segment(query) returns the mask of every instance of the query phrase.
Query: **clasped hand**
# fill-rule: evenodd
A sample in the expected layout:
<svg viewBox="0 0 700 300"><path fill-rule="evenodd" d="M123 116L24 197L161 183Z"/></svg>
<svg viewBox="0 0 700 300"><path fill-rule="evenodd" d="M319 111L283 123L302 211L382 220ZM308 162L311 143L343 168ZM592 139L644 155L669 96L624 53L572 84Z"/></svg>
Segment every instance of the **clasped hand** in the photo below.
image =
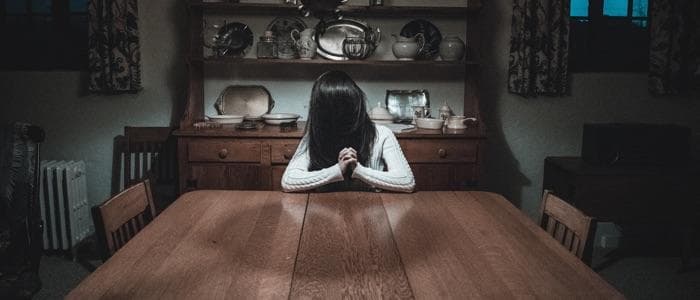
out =
<svg viewBox="0 0 700 300"><path fill-rule="evenodd" d="M338 164L343 174L354 169L357 164L357 153L355 149L349 147L342 149L339 153L338 160Z"/></svg>

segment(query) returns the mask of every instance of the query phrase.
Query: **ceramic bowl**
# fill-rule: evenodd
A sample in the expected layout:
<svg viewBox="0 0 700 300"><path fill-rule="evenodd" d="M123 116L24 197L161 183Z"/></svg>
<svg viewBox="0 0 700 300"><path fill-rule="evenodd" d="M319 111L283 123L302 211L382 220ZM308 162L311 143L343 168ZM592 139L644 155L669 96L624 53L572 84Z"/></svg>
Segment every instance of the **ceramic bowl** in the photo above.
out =
<svg viewBox="0 0 700 300"><path fill-rule="evenodd" d="M300 117L300 115L292 113L275 113L271 114L268 114L262 115L262 119L263 119L265 123L273 125L279 125L283 123L293 122L298 120Z"/></svg>
<svg viewBox="0 0 700 300"><path fill-rule="evenodd" d="M208 117L212 122L224 124L237 124L242 122L245 116L241 115L235 115L229 114L227 115L218 115L208 116Z"/></svg>
<svg viewBox="0 0 700 300"><path fill-rule="evenodd" d="M392 123L395 117L389 112L386 108L382 107L380 102L378 102L376 107L374 107L370 110L368 114L371 120L375 122L376 123Z"/></svg>
<svg viewBox="0 0 700 300"><path fill-rule="evenodd" d="M427 129L440 129L443 127L444 121L440 119L426 118L417 118L416 121L416 125L418 128Z"/></svg>

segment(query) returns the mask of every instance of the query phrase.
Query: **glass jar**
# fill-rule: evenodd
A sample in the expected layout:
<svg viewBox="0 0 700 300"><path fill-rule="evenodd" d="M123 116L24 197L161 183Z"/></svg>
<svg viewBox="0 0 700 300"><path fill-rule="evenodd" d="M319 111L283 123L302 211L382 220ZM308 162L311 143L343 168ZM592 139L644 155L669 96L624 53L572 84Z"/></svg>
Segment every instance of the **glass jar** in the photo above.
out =
<svg viewBox="0 0 700 300"><path fill-rule="evenodd" d="M277 42L274 36L272 31L265 31L264 35L260 37L260 40L257 45L257 58L278 58L278 47Z"/></svg>

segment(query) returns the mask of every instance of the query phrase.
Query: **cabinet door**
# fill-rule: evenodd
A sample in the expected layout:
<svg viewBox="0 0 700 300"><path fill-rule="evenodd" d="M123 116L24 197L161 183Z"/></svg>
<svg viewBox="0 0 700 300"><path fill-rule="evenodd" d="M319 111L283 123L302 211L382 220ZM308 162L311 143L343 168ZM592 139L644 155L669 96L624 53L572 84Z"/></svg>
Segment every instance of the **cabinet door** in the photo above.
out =
<svg viewBox="0 0 700 300"><path fill-rule="evenodd" d="M257 190L266 190L270 188L269 178L265 178L263 168L270 168L255 164L191 164L190 171L189 181L193 186L188 188L201 189L234 189Z"/></svg>

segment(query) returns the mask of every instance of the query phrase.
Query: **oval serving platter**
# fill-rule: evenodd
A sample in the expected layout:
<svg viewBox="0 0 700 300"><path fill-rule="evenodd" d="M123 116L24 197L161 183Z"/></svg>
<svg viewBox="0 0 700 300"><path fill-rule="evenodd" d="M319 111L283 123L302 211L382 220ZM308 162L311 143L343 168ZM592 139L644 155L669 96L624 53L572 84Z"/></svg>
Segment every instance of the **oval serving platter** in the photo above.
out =
<svg viewBox="0 0 700 300"><path fill-rule="evenodd" d="M225 88L220 94L214 105L219 114L233 114L244 115L247 120L251 120L260 119L261 116L270 112L274 106L275 103L269 92L264 86L252 85L232 85Z"/></svg>
<svg viewBox="0 0 700 300"><path fill-rule="evenodd" d="M348 19L341 19L326 22L323 30L316 30L314 37L318 44L317 53L324 58L332 60L347 60L348 58L343 52L343 42L348 36L365 38L367 34L371 32L371 29L364 23L356 20Z"/></svg>

